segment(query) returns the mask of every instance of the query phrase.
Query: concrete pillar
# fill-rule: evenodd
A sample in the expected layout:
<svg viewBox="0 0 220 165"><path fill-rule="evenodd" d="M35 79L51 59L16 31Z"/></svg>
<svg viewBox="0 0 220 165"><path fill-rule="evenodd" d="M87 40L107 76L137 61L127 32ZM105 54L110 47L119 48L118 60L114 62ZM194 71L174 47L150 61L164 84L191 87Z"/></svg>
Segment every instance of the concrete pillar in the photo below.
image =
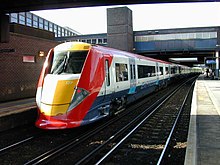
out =
<svg viewBox="0 0 220 165"><path fill-rule="evenodd" d="M9 17L8 15L0 14L0 43L9 42Z"/></svg>
<svg viewBox="0 0 220 165"><path fill-rule="evenodd" d="M119 7L115 8L108 8L107 11L107 42L108 46L114 48L126 51L132 52L133 50L133 29L132 16L132 12L129 8L125 7Z"/></svg>
<svg viewBox="0 0 220 165"><path fill-rule="evenodd" d="M216 65L215 76L219 78L219 51L216 51L216 55L215 53L216 57Z"/></svg>

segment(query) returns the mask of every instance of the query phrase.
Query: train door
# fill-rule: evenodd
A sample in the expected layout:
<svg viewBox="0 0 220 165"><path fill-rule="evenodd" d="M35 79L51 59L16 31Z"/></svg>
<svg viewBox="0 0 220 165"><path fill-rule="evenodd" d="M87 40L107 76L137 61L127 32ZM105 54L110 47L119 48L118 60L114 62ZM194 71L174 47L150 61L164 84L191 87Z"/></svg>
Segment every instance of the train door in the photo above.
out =
<svg viewBox="0 0 220 165"><path fill-rule="evenodd" d="M135 63L135 59L134 58L130 58L129 60L130 70L130 87L129 94L134 94L136 90L136 74Z"/></svg>
<svg viewBox="0 0 220 165"><path fill-rule="evenodd" d="M105 82L104 87L105 85L104 89L105 87L104 96L104 102L106 102L110 101L112 97L112 93L114 92L114 86L112 80L113 82L112 77L113 79L112 70L110 64L110 55L104 55L104 61L105 77Z"/></svg>

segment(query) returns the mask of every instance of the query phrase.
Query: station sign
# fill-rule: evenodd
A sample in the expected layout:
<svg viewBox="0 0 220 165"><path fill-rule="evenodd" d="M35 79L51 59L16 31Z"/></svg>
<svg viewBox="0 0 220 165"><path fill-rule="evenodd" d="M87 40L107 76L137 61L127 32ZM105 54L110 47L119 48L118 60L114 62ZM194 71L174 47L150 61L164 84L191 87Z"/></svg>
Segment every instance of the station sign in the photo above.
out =
<svg viewBox="0 0 220 165"><path fill-rule="evenodd" d="M23 56L23 62L25 62L34 63L35 61L35 56Z"/></svg>

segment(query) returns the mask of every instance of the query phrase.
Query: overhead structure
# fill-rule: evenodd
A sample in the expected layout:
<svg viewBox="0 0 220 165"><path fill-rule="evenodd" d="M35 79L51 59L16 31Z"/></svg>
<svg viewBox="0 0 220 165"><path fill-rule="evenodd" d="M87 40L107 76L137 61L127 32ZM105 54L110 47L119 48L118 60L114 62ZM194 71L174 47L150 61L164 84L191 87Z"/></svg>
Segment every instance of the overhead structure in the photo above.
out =
<svg viewBox="0 0 220 165"><path fill-rule="evenodd" d="M58 9L65 8L82 7L99 6L118 5L138 4L143 4L162 3L170 3L189 2L215 2L220 0L125 0L108 0L110 1L102 0L98 0L100 1L94 0L20 0L16 1L12 0L2 0L1 2L0 9L1 13L19 12L24 11L42 10L49 9Z"/></svg>
<svg viewBox="0 0 220 165"><path fill-rule="evenodd" d="M139 4L143 4L162 3L169 3L190 2L216 2L216 0L164 0L125 0L127 1L121 0L108 0L110 1L102 0L98 0L100 1L94 0L20 0L16 1L12 0L3 0L1 1L0 10L0 43L8 42L9 40L9 27L9 20L7 14L10 13L21 12L38 10L55 9L69 8L80 7L102 6L114 5L118 5Z"/></svg>

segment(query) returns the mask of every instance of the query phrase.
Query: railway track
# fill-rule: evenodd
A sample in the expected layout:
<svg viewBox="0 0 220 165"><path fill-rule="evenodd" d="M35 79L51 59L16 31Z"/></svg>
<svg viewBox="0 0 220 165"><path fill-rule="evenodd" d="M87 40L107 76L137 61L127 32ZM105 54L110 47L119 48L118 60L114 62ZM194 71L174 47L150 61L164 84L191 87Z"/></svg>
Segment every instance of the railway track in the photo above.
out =
<svg viewBox="0 0 220 165"><path fill-rule="evenodd" d="M97 159L97 153L98 153L104 149L106 151L105 147L110 148L115 144L117 143L113 140L120 138L118 137L122 134L126 133L126 131L131 129L131 127L135 127L135 124L139 118L144 118L145 115L149 114L151 110L158 106L165 98L168 99L168 95L165 95L165 96L152 105L144 111L141 107L146 106L150 106L148 105L141 104L138 106L130 108L132 112L138 111L137 112L142 115L140 115L133 120L128 124L129 123L124 124L119 124L119 122L115 123L115 121L113 122L114 124L113 125L109 124L107 124L107 129L111 130L109 133L104 130L100 132L92 132L96 135L93 137L88 137L88 141L80 142L80 147L79 147L75 145L70 148L69 148L68 152L66 152L63 154L59 155L59 157L52 161L52 163L61 164L69 164L67 163L74 164L90 164L91 162L95 163L96 162L92 160L93 158ZM125 118L125 116L129 116L127 115L129 114L123 115L120 120L116 118L116 121L119 121ZM134 117L130 117L131 120ZM130 119L126 119L127 122ZM82 158L82 155L86 155L84 156ZM136 109L135 111L133 110ZM122 125L124 126L123 128ZM116 130L118 131L113 131ZM121 129L120 128L121 125Z"/></svg>
<svg viewBox="0 0 220 165"><path fill-rule="evenodd" d="M24 125L22 127L14 128L13 129L4 131L0 133L1 138L0 147L0 155L5 152L7 152L7 151L17 147L22 144L32 140L33 139L40 136L44 134L44 131L34 128L36 127Z"/></svg>
<svg viewBox="0 0 220 165"><path fill-rule="evenodd" d="M172 93L156 106L157 107L153 106L145 110L148 111L152 108L154 109L143 120L141 116L137 117L138 122L135 121L135 126L133 129L133 120L131 123L115 134L90 153L88 154L76 163L75 164L113 164L136 164L134 163L143 164L161 164L164 159L166 159L167 154L165 154L170 143L171 138L176 127L178 121L190 92L191 87L186 94L186 96L179 102L181 103L180 107L170 110L167 106L173 105L173 98L178 94L177 90ZM181 93L187 89L182 86Z"/></svg>
<svg viewBox="0 0 220 165"><path fill-rule="evenodd" d="M78 137L74 137L74 138L55 148L38 156L35 158L25 163L26 165L31 164L39 164L46 161L46 162L51 160L49 159L54 159L54 157L57 157L70 150L75 147L77 147L81 146L84 141L88 140L93 137L96 137L98 133L105 129L108 129L109 125L112 125L119 121L121 121L123 124L123 118L131 114L134 115L136 115L140 113L140 111L135 111L135 114L133 110L133 109L137 109L144 105L149 106L147 105L151 104L151 101L148 101L144 100L139 102L133 106L124 111L123 110L121 114L116 116L110 120L107 121L102 125ZM164 99L166 96L165 94ZM152 97L154 97L153 95ZM150 99L149 97L148 99Z"/></svg>
<svg viewBox="0 0 220 165"><path fill-rule="evenodd" d="M26 156L22 159L14 162L20 162L17 164L39 164L48 162L52 164L54 163L59 164L66 164L70 163L71 164L75 163L82 164L92 161L97 162L89 158L94 158L94 151L95 151L95 154L99 153L98 151L97 147L101 149L100 145L111 147L115 147L115 142L111 141L114 139L118 139L121 135L116 131L121 130L126 124L128 131L132 128L129 128L127 122L142 112L149 116L149 111L143 112L143 105L144 106L149 106L152 102L152 100L155 100L155 96L150 96L148 101L144 100L136 104L131 106L123 112L118 115L110 120L98 122L99 123L94 126L87 128L83 129L77 132L77 129L71 130L65 132L66 136L62 135L55 141L51 141L44 137L36 140L38 142L30 142L32 143L37 143L33 145L28 144L25 142L26 146L24 145L20 148L24 147L29 148L29 152L34 151L35 154L33 154L30 156ZM60 145L53 145L49 144L50 147L47 147L47 151L44 151L45 145L49 143L55 143L62 138L62 142L60 142ZM13 157L17 156L14 151L11 155ZM9 163L14 161L7 160L3 162ZM127 130L123 130L125 131L120 131L126 134ZM14 150L17 152L22 152L22 150ZM4 159L10 157L10 156L6 156L2 158ZM72 131L76 131L76 133L72 133ZM49 136L53 135L53 133L48 135ZM40 151L39 146L42 146ZM168 96L164 96L165 99ZM44 142L42 144L42 138ZM101 157L99 155L95 157ZM101 125L100 127L96 125ZM55 133L56 135L60 133ZM103 139L104 135L106 137ZM38 154L36 157L36 152ZM38 147L35 146L38 144ZM61 131L62 134L64 133ZM156 102L159 103L159 101ZM108 142L109 140L110 144Z"/></svg>

